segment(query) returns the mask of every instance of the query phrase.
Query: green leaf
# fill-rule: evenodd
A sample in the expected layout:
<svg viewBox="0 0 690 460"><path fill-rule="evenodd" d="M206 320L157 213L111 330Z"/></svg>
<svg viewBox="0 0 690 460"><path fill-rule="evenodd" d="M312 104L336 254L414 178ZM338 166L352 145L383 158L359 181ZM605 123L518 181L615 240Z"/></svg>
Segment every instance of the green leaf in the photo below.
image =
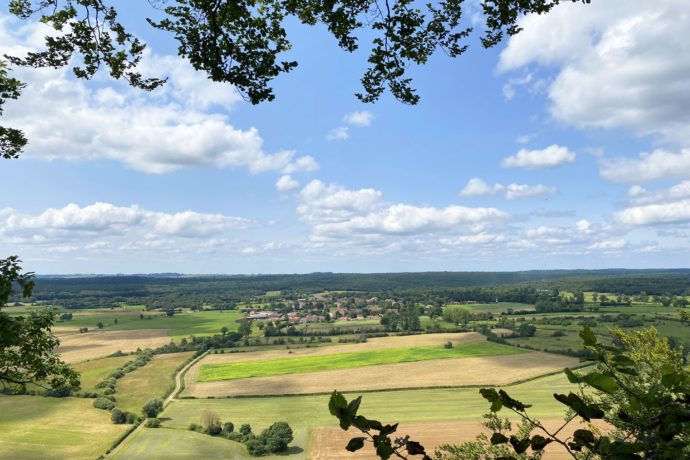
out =
<svg viewBox="0 0 690 460"><path fill-rule="evenodd" d="M600 419L604 417L604 412L596 406L587 404L577 395L571 392L569 395L559 394L554 394L554 398L572 409L581 417L586 421L591 421L591 419Z"/></svg>
<svg viewBox="0 0 690 460"><path fill-rule="evenodd" d="M594 333L589 327L586 326L580 331L579 335L582 340L583 340L583 344L586 346L593 346L597 344L597 339Z"/></svg>
<svg viewBox="0 0 690 460"><path fill-rule="evenodd" d="M398 425L397 423L393 425L386 425L384 426L379 430L381 435L387 436L396 432L397 430Z"/></svg>
<svg viewBox="0 0 690 460"><path fill-rule="evenodd" d="M354 452L364 447L365 438L363 437L357 437L350 439L350 440L347 445L346 448L349 452Z"/></svg>
<svg viewBox="0 0 690 460"><path fill-rule="evenodd" d="M510 439L501 433L497 433L497 432L492 434L490 441L492 445L495 445L507 443Z"/></svg>
<svg viewBox="0 0 690 460"><path fill-rule="evenodd" d="M579 383L582 381L581 377L576 374L571 370L567 367L564 371L570 383Z"/></svg>
<svg viewBox="0 0 690 460"><path fill-rule="evenodd" d="M408 440L406 444L406 451L411 455L426 455L425 448L419 443L415 441Z"/></svg>
<svg viewBox="0 0 690 460"><path fill-rule="evenodd" d="M595 388L608 394L613 394L619 390L620 388L618 384L612 376L600 373L593 372L583 376L582 380L589 385Z"/></svg>
<svg viewBox="0 0 690 460"><path fill-rule="evenodd" d="M351 418L354 418L356 415L362 400L362 396L360 396L350 402L347 407L348 412Z"/></svg>
<svg viewBox="0 0 690 460"><path fill-rule="evenodd" d="M374 446L376 447L376 452L380 459L387 460L395 451L392 445L391 440L387 436L379 435L373 435Z"/></svg>
<svg viewBox="0 0 690 460"><path fill-rule="evenodd" d="M340 427L344 430L350 429L351 423L351 419L349 415L347 402L345 398L340 392L334 391L331 396L329 403L329 412L333 415L338 418Z"/></svg>
<svg viewBox="0 0 690 460"><path fill-rule="evenodd" d="M531 438L530 443L533 450L538 451L543 450L545 446L552 442L554 440L545 438L544 437L540 435L536 435Z"/></svg>
<svg viewBox="0 0 690 460"><path fill-rule="evenodd" d="M509 441L516 453L521 454L525 452L530 445L530 438L520 439L514 436L511 436Z"/></svg>

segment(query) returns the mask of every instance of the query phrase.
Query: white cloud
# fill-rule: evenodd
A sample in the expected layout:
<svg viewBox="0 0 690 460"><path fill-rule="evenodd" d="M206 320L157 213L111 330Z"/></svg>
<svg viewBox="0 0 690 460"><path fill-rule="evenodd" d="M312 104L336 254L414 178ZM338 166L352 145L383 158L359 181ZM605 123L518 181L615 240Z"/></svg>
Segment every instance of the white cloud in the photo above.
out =
<svg viewBox="0 0 690 460"><path fill-rule="evenodd" d="M624 248L626 245L626 241L622 239L618 239L616 240L606 240L600 241L590 245L587 249L594 250L616 250Z"/></svg>
<svg viewBox="0 0 690 460"><path fill-rule="evenodd" d="M319 223L336 221L350 218L355 215L370 212L379 204L381 197L381 191L369 188L357 190L348 190L336 184L327 185L318 180L312 180L299 192L302 203L298 206L297 211L301 218L311 223Z"/></svg>
<svg viewBox="0 0 690 460"><path fill-rule="evenodd" d="M37 215L29 215L7 208L0 211L3 218L0 224L0 234L5 238L19 243L40 242L58 244L68 241L84 244L97 242L105 238L115 237L135 240L139 238L150 240L165 238L204 238L246 228L252 223L246 219L218 214L210 214L187 211L172 213L159 212L147 210L135 205L125 207L101 202L81 207L75 204L69 204L61 208L50 208Z"/></svg>
<svg viewBox="0 0 690 460"><path fill-rule="evenodd" d="M478 196L488 196L502 193L506 199L511 200L524 199L548 196L557 193L557 188L546 186L542 184L532 185L512 183L507 185L498 183L491 185L479 178L471 178L465 186L459 193L460 196L465 196L469 197Z"/></svg>
<svg viewBox="0 0 690 460"><path fill-rule="evenodd" d="M620 183L636 183L681 178L690 178L690 148L683 148L677 154L660 148L650 153L642 153L636 158L619 158L600 161L600 175L607 180Z"/></svg>
<svg viewBox="0 0 690 460"><path fill-rule="evenodd" d="M365 111L356 111L346 114L343 118L343 122L347 124L356 126L361 127L366 127L370 126L373 120L374 116L371 112Z"/></svg>
<svg viewBox="0 0 690 460"><path fill-rule="evenodd" d="M513 183L506 186L505 197L510 200L524 199L549 196L557 193L557 188L546 186L542 184L538 184L533 186Z"/></svg>
<svg viewBox="0 0 690 460"><path fill-rule="evenodd" d="M481 179L474 177L476 178L471 178L465 186L459 193L460 196L487 196L496 194L501 192L504 188L504 186L500 184L494 184L493 186L487 183Z"/></svg>
<svg viewBox="0 0 690 460"><path fill-rule="evenodd" d="M275 185L277 190L282 192L286 192L291 191L299 187L300 185L298 181L294 180L291 176L286 174L286 175L281 176L278 180Z"/></svg>
<svg viewBox="0 0 690 460"><path fill-rule="evenodd" d="M667 203L636 206L630 207L614 214L615 220L620 223L634 226L690 222L690 198L678 201Z"/></svg>
<svg viewBox="0 0 690 460"><path fill-rule="evenodd" d="M532 150L522 149L518 151L516 155L510 156L503 159L501 165L504 167L519 167L529 169L539 169L552 168L574 162L577 154L571 152L568 148L553 144L541 150Z"/></svg>
<svg viewBox="0 0 690 460"><path fill-rule="evenodd" d="M690 181L685 180L667 189L650 191L636 185L631 187L628 191L628 196L632 204L639 205L676 201L681 199L690 198Z"/></svg>
<svg viewBox="0 0 690 460"><path fill-rule="evenodd" d="M527 15L518 22L523 32L510 38L508 45L501 54L499 71L534 69L533 64L556 69L556 75L549 89L550 109L554 118L579 127L614 128L629 128L640 134L660 134L666 141L687 145L690 140L690 93L686 90L690 85L690 65L687 60L678 57L687 55L690 41L690 17L686 0L609 0L585 5L579 3L565 2L546 15Z"/></svg>
<svg viewBox="0 0 690 460"><path fill-rule="evenodd" d="M349 139L350 136L349 131L349 127L340 126L330 130L326 136L327 141L340 141Z"/></svg>
<svg viewBox="0 0 690 460"><path fill-rule="evenodd" d="M141 66L146 74L171 76L170 81L162 89L149 93L133 89L100 76L100 88L68 76L68 69L17 69L14 75L28 84L19 101L7 103L2 123L24 129L30 141L24 154L25 158L62 159L80 161L104 158L118 161L130 168L149 173L162 174L189 167L246 168L253 173L286 170L304 159L295 157L295 152L286 150L270 153L263 151L263 140L256 128L238 129L231 125L227 116L209 109L216 107L230 108L241 100L232 87L211 82L180 58L147 54ZM9 27L9 19L0 20L0 52L21 54L29 50L24 44L33 42L32 37L45 33L45 28L35 22L22 27Z"/></svg>

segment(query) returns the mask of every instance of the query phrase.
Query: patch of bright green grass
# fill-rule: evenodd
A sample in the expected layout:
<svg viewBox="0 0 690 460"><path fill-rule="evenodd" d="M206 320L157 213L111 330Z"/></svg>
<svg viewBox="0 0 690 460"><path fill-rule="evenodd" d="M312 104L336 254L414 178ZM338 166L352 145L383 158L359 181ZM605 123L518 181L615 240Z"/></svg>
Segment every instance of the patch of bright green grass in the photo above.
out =
<svg viewBox="0 0 690 460"><path fill-rule="evenodd" d="M136 358L133 356L121 356L119 357L111 357L86 361L72 365L73 369L80 373L81 390L88 392L96 391L95 385L106 378L113 372L128 362Z"/></svg>
<svg viewBox="0 0 690 460"><path fill-rule="evenodd" d="M439 346L435 346L389 349L311 356L230 363L208 364L201 367L198 380L204 382L268 376L342 369L372 365L421 361L439 359L515 354L523 352L522 350L490 342L473 342L464 344L457 344L452 348L447 349Z"/></svg>

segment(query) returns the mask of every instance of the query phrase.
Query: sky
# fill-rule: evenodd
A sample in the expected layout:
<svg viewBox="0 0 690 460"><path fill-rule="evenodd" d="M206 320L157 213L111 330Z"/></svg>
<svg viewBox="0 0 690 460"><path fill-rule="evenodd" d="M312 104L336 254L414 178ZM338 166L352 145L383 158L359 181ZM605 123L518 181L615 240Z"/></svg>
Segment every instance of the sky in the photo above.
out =
<svg viewBox="0 0 690 460"><path fill-rule="evenodd" d="M522 32L487 51L481 47L478 32L468 38L469 52L455 59L436 53L427 65L410 69L422 102L415 106L402 105L386 93L376 104L362 104L354 97L366 66L367 44L352 55L342 51L324 28L288 24L298 69L274 80L275 101L251 106L229 85L211 82L176 55L174 38L147 26L144 18L158 14L144 2L118 1L123 22L148 45L141 72L169 79L164 87L148 94L99 74L93 81L76 80L69 70L14 69L14 75L28 84L19 101L7 101L1 124L23 129L30 142L20 160L2 160L3 192L0 201L0 255L19 254L26 269L41 273L247 273L471 271L591 268L686 268L690 244L690 8L686 0L596 0L589 5L566 2L547 15L521 17ZM0 16L0 53L18 54L40 48L46 29L35 21L21 21L8 15L5 1ZM481 32L481 16L474 0L466 2L466 21Z"/></svg>

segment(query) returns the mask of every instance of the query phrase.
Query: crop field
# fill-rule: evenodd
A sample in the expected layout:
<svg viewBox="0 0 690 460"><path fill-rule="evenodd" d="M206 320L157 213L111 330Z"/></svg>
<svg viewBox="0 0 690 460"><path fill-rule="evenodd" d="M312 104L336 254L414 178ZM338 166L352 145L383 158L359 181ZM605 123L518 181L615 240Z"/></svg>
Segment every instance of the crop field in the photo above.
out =
<svg viewBox="0 0 690 460"><path fill-rule="evenodd" d="M508 309L519 310L533 310L535 306L527 304L510 302L499 302L495 303L479 303L457 304L450 304L447 306L459 306L475 313L484 312L499 314L508 310Z"/></svg>
<svg viewBox="0 0 690 460"><path fill-rule="evenodd" d="M295 431L295 440L293 445L305 451L277 457L292 460L302 460L311 458L326 449L344 450L340 437L332 437L330 444L317 434L324 428L337 430L337 420L328 413L328 394L303 396L215 399L177 400L167 407L162 415L166 429L160 429L155 435L148 432L158 430L144 430L131 440L116 458L122 460L129 458L140 458L128 453L145 451L141 445L153 446L153 435L160 446L151 458L183 458L175 453L179 440L185 440L185 446L178 449L207 452L209 444L230 453L234 445L228 441L186 431L190 423L199 423L201 414L205 410L215 411L223 421L232 421L236 425L249 422L256 433L276 421L287 421ZM374 392L364 394L360 413L370 418L380 419L384 423L402 422L412 428L439 423L439 428L454 426L448 422L476 423L490 406L479 394L477 388L456 388L452 389L424 389ZM555 419L563 415L563 406L553 398L553 392L566 393L574 388L561 372L520 384L504 387L511 395L535 406L529 412L536 417ZM437 442L451 442L459 438L449 428L445 439L438 438ZM218 452L210 453L208 458L221 458ZM228 454L224 458L251 458L247 456L233 456ZM355 397L360 393L348 393L347 398ZM511 415L505 411L504 416Z"/></svg>
<svg viewBox="0 0 690 460"><path fill-rule="evenodd" d="M441 445L451 443L460 443L474 440L479 433L483 433L490 438L491 432L481 425L481 421L471 421L463 420L457 421L410 423L404 423L399 426L398 433L405 434L411 434L412 439L419 442L430 452ZM354 454L347 451L344 447L351 438L359 434L353 429L346 432L337 427L321 427L313 430L311 442L311 460L339 460L358 459L362 460L376 458L375 450L369 443L362 449ZM544 457L549 460L565 460L573 458L560 446L554 443L547 446L544 450ZM547 430L553 432L563 424L563 419L541 420ZM563 437L569 437L573 435L574 431L583 426L574 423L569 425L562 431ZM534 434L545 434L540 430L534 430ZM597 423L598 428L605 428L605 424ZM516 429L517 423L515 423L512 430Z"/></svg>
<svg viewBox="0 0 690 460"><path fill-rule="evenodd" d="M120 356L97 359L78 363L71 367L80 373L81 390L89 392L95 391L95 385L104 379L110 374L135 357L130 356Z"/></svg>
<svg viewBox="0 0 690 460"><path fill-rule="evenodd" d="M18 460L50 459L93 460L106 451L119 435L126 430L125 426L111 424L110 413L93 408L91 399L71 398L48 398L32 396L0 396L0 456L7 459Z"/></svg>
<svg viewBox="0 0 690 460"><path fill-rule="evenodd" d="M177 368L193 354L193 351L180 353L155 355L148 364L126 375L118 380L116 396L117 406L121 409L139 414L144 404L151 398L166 396L174 383L174 375Z"/></svg>
<svg viewBox="0 0 690 460"><path fill-rule="evenodd" d="M199 397L247 396L256 395L286 395L328 393L335 389L342 391L368 391L392 389L449 387L506 384L539 376L568 367L577 366L579 361L573 358L535 352L528 352L514 355L457 358L453 359L440 359L408 363L386 364L346 369L254 378L195 383L187 387L184 394Z"/></svg>
<svg viewBox="0 0 690 460"><path fill-rule="evenodd" d="M314 356L310 356L278 359L219 364L208 364L202 366L198 378L199 382L206 382L278 375L324 371L385 364L423 361L456 358L518 354L523 350L488 342L473 342L446 349L438 346L434 346L365 351Z"/></svg>
<svg viewBox="0 0 690 460"><path fill-rule="evenodd" d="M154 348L169 343L170 339L165 330L153 329L144 329L140 330L102 331L64 335L59 338L61 343L58 350L63 360L68 363L76 363L110 355L118 351L131 352L139 348Z"/></svg>

